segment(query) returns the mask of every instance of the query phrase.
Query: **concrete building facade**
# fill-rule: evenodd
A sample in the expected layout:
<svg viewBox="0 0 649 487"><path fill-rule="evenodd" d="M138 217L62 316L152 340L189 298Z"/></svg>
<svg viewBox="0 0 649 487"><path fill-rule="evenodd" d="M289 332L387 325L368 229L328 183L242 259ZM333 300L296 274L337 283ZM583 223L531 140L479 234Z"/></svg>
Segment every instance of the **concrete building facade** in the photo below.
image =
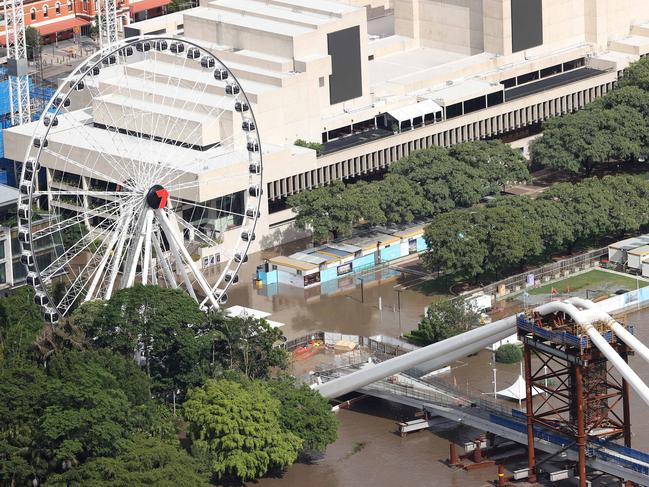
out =
<svg viewBox="0 0 649 487"><path fill-rule="evenodd" d="M649 53L649 10L642 0L398 0L387 2L312 0L205 0L196 8L125 26L125 35L158 34L196 42L216 55L231 68L251 101L264 147L264 196L254 249L266 248L305 235L293 226L294 213L284 205L287 196L339 180L353 180L384 171L393 162L415 150L435 145L446 146L472 140L498 138L511 142L538 134L543 120L578 110L611 90L630 63ZM23 160L30 129L26 127L4 131L8 158ZM243 180L203 190L191 196L197 202L246 190ZM320 152L293 144L298 139L323 144ZM173 69L173 58L158 58L160 74ZM225 238L236 238L237 228L226 231ZM213 137L228 137L227 128ZM128 100L120 99L118 106L128 105ZM392 8L379 15L376 9Z"/></svg>

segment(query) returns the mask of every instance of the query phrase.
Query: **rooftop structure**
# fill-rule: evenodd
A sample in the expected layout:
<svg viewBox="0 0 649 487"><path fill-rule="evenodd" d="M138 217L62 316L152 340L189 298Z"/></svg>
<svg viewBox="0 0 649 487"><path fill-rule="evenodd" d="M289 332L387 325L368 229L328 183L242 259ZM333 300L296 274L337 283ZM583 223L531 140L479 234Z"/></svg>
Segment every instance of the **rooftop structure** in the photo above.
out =
<svg viewBox="0 0 649 487"><path fill-rule="evenodd" d="M417 149L491 138L523 139L539 132L543 120L577 110L611 90L629 64L649 52L649 13L642 0L584 2L501 0L393 0L393 11L383 11L384 2L316 0L203 0L197 8L126 25L125 35L157 34L195 42L215 54L232 70L252 103L264 149L264 198L253 249L261 249L304 236L304 232L292 226L294 215L285 205L286 196L338 180L363 177L385 170L391 163ZM200 151L232 133L228 123L235 119L226 114L218 121L197 114L218 102L225 83L203 85L201 68L179 70L173 56L160 53L156 55L155 76L168 82L151 83L138 74L153 69L147 58L125 71L106 69L100 78L105 91L100 104L85 112L91 132L110 145L112 139L100 136L107 124L102 120L130 111L156 111L175 124L196 127L191 133L179 131L177 138L186 145L168 158L192 157L201 160ZM165 104L165 91L176 85L181 99L184 87L203 89L204 99L190 109ZM196 201L237 194L247 189L242 181L230 181L224 186L205 188L190 196ZM10 158L23 159L29 134L13 128L4 139L11 142ZM293 145L297 139L324 144L320 152ZM231 153L222 159L234 164L237 154ZM128 134L122 134L119 144L130 144ZM72 140L69 147L85 145L83 140Z"/></svg>

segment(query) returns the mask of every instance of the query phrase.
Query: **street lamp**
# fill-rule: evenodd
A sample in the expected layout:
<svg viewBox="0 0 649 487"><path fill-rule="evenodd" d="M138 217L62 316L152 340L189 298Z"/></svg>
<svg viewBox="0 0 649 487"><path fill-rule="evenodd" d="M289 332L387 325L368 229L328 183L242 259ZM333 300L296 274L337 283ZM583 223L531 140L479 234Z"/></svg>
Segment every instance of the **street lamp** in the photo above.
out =
<svg viewBox="0 0 649 487"><path fill-rule="evenodd" d="M399 333L399 337L403 336L402 330L401 313L401 302L400 295L403 289L397 288L395 290L397 293L397 303L398 313Z"/></svg>
<svg viewBox="0 0 649 487"><path fill-rule="evenodd" d="M356 278L360 281L361 287L361 302L364 303L364 277L358 277Z"/></svg>

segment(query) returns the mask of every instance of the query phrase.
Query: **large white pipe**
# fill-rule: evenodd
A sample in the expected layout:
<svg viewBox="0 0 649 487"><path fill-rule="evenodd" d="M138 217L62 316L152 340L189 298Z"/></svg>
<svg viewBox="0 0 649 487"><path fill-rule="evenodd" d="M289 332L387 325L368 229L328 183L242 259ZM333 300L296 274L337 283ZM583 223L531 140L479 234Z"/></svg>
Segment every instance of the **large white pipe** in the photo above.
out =
<svg viewBox="0 0 649 487"><path fill-rule="evenodd" d="M536 308L535 311L543 315L559 312L563 312L569 315L588 335L593 343L613 365L629 383L647 405L649 405L649 388L633 370L607 342L599 333L592 324L593 321L603 321L607 322L612 321L609 315L593 308L582 310L577 309L574 304L562 302L551 302Z"/></svg>
<svg viewBox="0 0 649 487"><path fill-rule="evenodd" d="M649 348L619 323L610 317L606 322L607 326L626 344L646 361L649 362ZM597 305L589 300L578 298L571 298L566 301L586 309L596 309Z"/></svg>
<svg viewBox="0 0 649 487"><path fill-rule="evenodd" d="M334 398L361 388L384 378L414 367L425 362L430 362L430 366L434 368L439 367L479 351L483 348L514 333L516 324L516 316L511 316L416 350L380 363L372 367L357 371L337 379L313 386L325 397Z"/></svg>
<svg viewBox="0 0 649 487"><path fill-rule="evenodd" d="M590 323L583 326L591 340L629 383L640 396L647 405L649 405L649 388L623 359L616 352L597 331Z"/></svg>

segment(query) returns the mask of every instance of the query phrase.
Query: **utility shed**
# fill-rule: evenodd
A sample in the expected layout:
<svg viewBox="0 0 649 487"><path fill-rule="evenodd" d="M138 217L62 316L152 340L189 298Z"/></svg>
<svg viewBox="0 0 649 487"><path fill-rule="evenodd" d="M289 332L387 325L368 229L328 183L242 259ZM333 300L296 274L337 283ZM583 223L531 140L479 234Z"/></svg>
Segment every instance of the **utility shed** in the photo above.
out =
<svg viewBox="0 0 649 487"><path fill-rule="evenodd" d="M644 245L635 249L627 251L627 263L628 267L637 270L641 270L642 264L649 256L649 245Z"/></svg>
<svg viewBox="0 0 649 487"><path fill-rule="evenodd" d="M609 262L619 264L627 264L628 256L628 252L635 249L649 244L649 234L646 234L623 240L610 245L608 246Z"/></svg>

